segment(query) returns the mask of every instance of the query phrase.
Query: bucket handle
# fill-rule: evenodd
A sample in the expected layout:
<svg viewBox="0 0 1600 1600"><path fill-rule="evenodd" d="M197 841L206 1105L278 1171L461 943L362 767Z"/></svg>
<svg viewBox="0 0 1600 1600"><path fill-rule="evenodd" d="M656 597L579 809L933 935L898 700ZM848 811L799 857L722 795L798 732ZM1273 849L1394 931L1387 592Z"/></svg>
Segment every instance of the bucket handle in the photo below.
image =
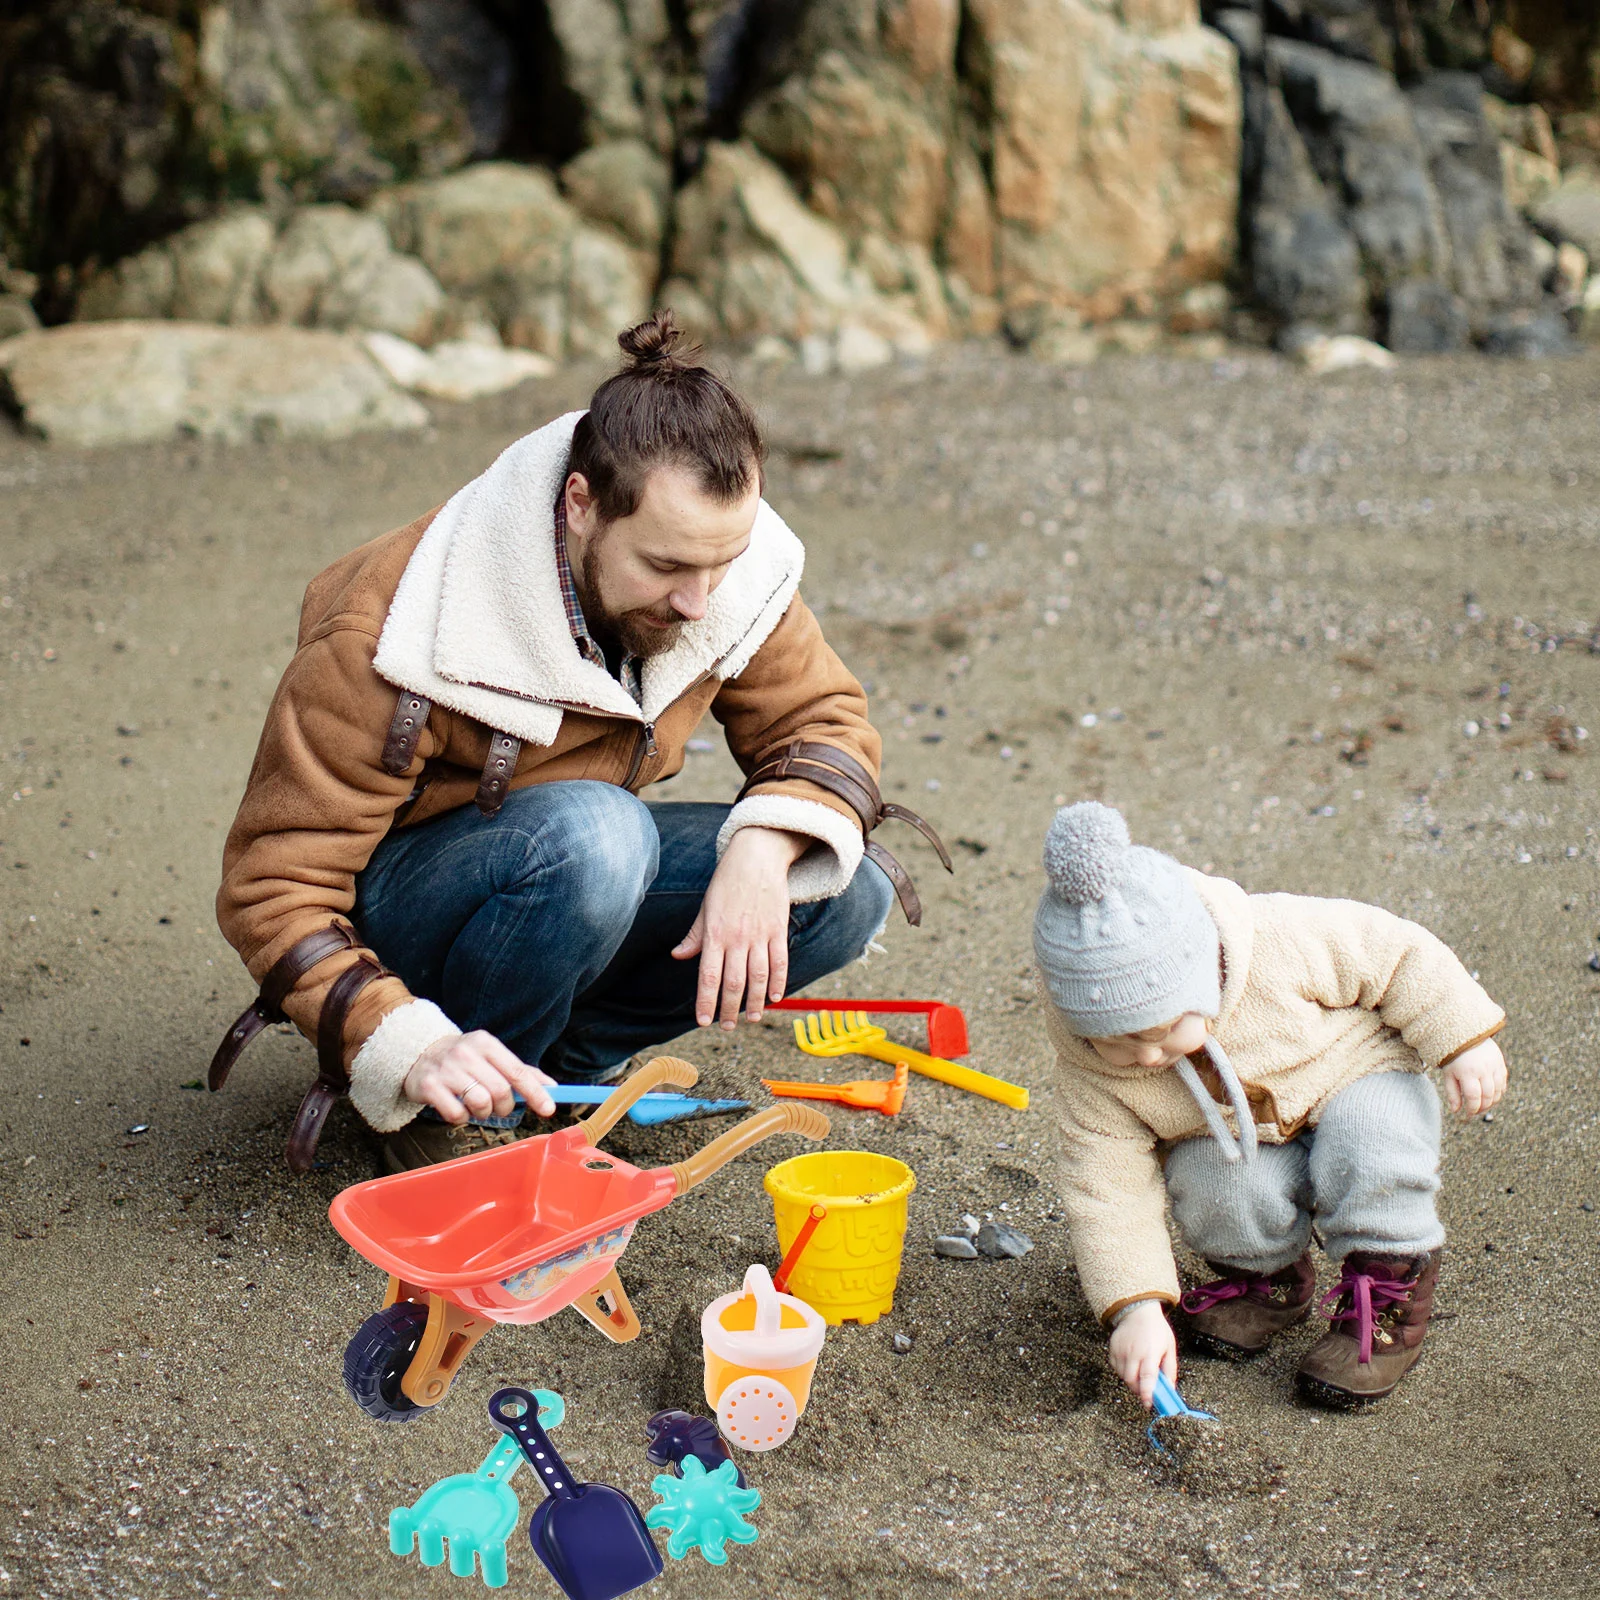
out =
<svg viewBox="0 0 1600 1600"><path fill-rule="evenodd" d="M782 1308L779 1296L766 1266L759 1262L750 1264L743 1281L743 1290L746 1295L753 1295L756 1301L755 1334L763 1339L775 1337L781 1330Z"/></svg>
<svg viewBox="0 0 1600 1600"><path fill-rule="evenodd" d="M602 1103L594 1113L579 1123L586 1144L595 1148L639 1099L662 1083L669 1083L681 1088L691 1087L698 1081L698 1071L692 1064L679 1058L663 1056L655 1058L625 1079Z"/></svg>
<svg viewBox="0 0 1600 1600"><path fill-rule="evenodd" d="M815 1108L790 1100L785 1105L769 1107L744 1120L692 1155L670 1167L676 1181L676 1194L681 1195L710 1176L728 1162L771 1135L793 1131L814 1142L826 1138L831 1126L827 1117Z"/></svg>

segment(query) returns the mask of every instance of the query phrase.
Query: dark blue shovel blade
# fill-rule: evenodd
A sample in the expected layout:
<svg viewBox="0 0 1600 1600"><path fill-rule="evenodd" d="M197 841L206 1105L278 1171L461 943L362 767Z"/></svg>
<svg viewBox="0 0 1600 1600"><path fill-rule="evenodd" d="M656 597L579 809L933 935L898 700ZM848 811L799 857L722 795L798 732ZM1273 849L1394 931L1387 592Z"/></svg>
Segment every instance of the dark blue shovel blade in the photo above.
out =
<svg viewBox="0 0 1600 1600"><path fill-rule="evenodd" d="M607 1485L591 1483L578 1486L570 1498L549 1498L540 1505L529 1522L529 1536L533 1551L569 1600L613 1600L652 1581L664 1571L662 1559L635 1504L627 1495Z"/></svg>

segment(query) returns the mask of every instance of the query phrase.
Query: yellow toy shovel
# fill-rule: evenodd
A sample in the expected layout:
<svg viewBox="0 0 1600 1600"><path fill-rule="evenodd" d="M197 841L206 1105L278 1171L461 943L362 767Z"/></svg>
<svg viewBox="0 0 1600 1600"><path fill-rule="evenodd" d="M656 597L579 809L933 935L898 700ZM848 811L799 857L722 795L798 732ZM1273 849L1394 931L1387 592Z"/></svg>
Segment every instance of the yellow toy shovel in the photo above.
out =
<svg viewBox="0 0 1600 1600"><path fill-rule="evenodd" d="M968 1067L891 1042L884 1029L870 1023L864 1012L822 1013L795 1019L794 1028L797 1046L808 1055L832 1057L855 1053L892 1064L904 1063L917 1073L1021 1110L1028 1109L1029 1090Z"/></svg>

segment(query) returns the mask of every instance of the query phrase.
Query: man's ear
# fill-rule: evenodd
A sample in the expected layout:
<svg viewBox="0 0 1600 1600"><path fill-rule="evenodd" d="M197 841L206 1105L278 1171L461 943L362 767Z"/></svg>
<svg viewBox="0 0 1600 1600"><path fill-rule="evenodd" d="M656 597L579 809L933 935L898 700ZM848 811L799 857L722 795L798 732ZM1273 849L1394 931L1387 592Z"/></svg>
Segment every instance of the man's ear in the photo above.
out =
<svg viewBox="0 0 1600 1600"><path fill-rule="evenodd" d="M584 474L572 471L567 478L564 490L569 528L584 539L593 531L596 519L595 498Z"/></svg>

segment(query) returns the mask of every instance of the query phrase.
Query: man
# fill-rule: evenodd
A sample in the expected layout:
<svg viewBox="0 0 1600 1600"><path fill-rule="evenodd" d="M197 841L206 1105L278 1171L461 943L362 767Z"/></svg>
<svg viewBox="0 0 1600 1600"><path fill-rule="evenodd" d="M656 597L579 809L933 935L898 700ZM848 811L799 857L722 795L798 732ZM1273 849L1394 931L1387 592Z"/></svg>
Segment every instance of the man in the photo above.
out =
<svg viewBox="0 0 1600 1600"><path fill-rule="evenodd" d="M678 347L669 312L620 336L629 364L600 387L589 407L524 437L438 511L350 553L309 585L295 654L277 690L225 853L218 922L263 988L212 1062L213 1089L264 1022L287 1016L317 1041L319 1070L290 1137L290 1164L303 1171L332 1102L343 1091L383 1139L385 1164L400 1171L514 1137L526 1106L549 1117L551 1081L610 1081L635 1052L717 1019L723 1027L856 958L884 924L895 887L914 922L917 900L899 864L865 834L886 815L911 815L881 804L876 783L881 748L860 685L833 653L797 591L804 551L761 496L762 438L746 402ZM748 779L735 805L646 804L638 792L681 769L686 741L709 709Z"/></svg>

